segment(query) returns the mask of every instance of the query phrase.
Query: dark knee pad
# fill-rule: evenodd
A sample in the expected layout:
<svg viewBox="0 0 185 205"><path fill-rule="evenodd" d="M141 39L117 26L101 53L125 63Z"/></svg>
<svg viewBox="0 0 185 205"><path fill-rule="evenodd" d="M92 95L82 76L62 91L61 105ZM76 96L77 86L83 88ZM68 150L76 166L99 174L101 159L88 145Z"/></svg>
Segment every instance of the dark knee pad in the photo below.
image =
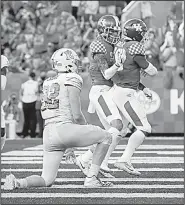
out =
<svg viewBox="0 0 185 205"><path fill-rule="evenodd" d="M121 120L119 119L117 119L112 121L111 120L110 125L120 131L123 129L123 124Z"/></svg>

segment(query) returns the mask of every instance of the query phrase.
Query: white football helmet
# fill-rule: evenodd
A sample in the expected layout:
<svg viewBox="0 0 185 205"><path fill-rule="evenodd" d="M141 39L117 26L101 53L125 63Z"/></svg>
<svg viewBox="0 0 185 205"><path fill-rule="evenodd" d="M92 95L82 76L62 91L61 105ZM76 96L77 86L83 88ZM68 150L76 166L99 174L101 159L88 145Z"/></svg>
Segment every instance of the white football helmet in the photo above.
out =
<svg viewBox="0 0 185 205"><path fill-rule="evenodd" d="M6 86L7 80L6 73L8 72L9 62L6 56L2 55L1 56L1 90L4 90Z"/></svg>
<svg viewBox="0 0 185 205"><path fill-rule="evenodd" d="M71 72L78 73L78 70L81 65L81 61L76 52L71 49L65 48L61 48L54 52L51 58L52 66L53 69L60 73L61 72Z"/></svg>

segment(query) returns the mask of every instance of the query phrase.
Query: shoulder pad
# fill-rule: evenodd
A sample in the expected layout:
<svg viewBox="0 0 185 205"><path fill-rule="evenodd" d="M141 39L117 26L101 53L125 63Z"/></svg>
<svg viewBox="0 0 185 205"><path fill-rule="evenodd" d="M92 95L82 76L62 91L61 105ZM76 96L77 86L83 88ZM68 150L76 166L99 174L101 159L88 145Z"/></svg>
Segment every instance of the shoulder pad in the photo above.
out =
<svg viewBox="0 0 185 205"><path fill-rule="evenodd" d="M133 44L129 46L128 50L130 55L138 55L136 54L140 55L138 54L142 55L145 55L145 50L144 45L138 42L134 43Z"/></svg>
<svg viewBox="0 0 185 205"><path fill-rule="evenodd" d="M71 85L75 87L76 87L81 90L82 89L83 81L83 80L80 75L79 75L75 73L68 73L66 76L66 82L63 84L67 85Z"/></svg>
<svg viewBox="0 0 185 205"><path fill-rule="evenodd" d="M90 45L90 49L91 53L95 54L96 53L101 53L106 54L107 53L106 49L104 45L101 41L97 40L93 41Z"/></svg>

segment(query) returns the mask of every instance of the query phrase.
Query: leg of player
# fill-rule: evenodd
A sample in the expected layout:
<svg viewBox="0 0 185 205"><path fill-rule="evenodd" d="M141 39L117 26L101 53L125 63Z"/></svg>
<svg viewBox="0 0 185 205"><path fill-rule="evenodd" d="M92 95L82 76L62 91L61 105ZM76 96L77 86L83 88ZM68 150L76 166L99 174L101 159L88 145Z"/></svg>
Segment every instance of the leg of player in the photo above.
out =
<svg viewBox="0 0 185 205"><path fill-rule="evenodd" d="M135 170L131 163L131 159L133 155L134 154L136 149L142 144L147 134L147 133L141 130L137 129L130 137L128 141L128 143L125 150L123 154L117 161L114 166L120 169L124 170L129 173L135 175L140 175L141 173L139 171Z"/></svg>
<svg viewBox="0 0 185 205"><path fill-rule="evenodd" d="M101 166L101 169L105 171L105 172L109 172L111 171L109 167L108 166L108 161L111 155L115 148L118 144L122 138L120 131L122 130L123 126L123 124L121 120L117 119L117 120L110 121L112 122L110 123L111 127L110 126L109 132L111 133L112 137L112 142L104 159Z"/></svg>
<svg viewBox="0 0 185 205"><path fill-rule="evenodd" d="M100 181L97 177L100 169L100 165L101 165L103 160L112 141L112 137L110 133L104 130L97 126L89 125L80 125L74 124L72 125L68 124L64 124L62 129L59 130L59 136L62 136L62 133L65 133L64 130L68 131L65 136L62 137L62 144L64 144L66 148L73 147L86 147L91 145L96 144L96 147L93 153L92 162L92 163L89 169L84 185L87 186L94 186L99 187L106 186L110 186L113 184L109 183L104 183Z"/></svg>
<svg viewBox="0 0 185 205"><path fill-rule="evenodd" d="M105 135L103 140L101 140L101 142L97 144L93 154L92 162L87 176L85 180L85 181L84 185L89 187L90 186L112 186L112 183L108 182L104 183L100 181L97 177L100 170L100 166L102 163L103 159L104 159L110 145L112 141L112 136L107 132Z"/></svg>
<svg viewBox="0 0 185 205"><path fill-rule="evenodd" d="M96 107L96 111L99 118L104 127L107 131L111 133L112 137L112 142L110 146L103 162L102 161L101 170L101 174L106 177L113 177L109 172L111 171L109 167L108 166L108 161L111 155L115 148L123 137L124 137L126 133L121 131L127 128L125 127L127 126L123 125L123 118L122 118L116 105L113 101L112 96L112 89L107 92L105 92L99 97L98 102L95 107ZM105 124L107 123L108 125Z"/></svg>
<svg viewBox="0 0 185 205"><path fill-rule="evenodd" d="M147 119L143 104L140 103L134 95L132 97L128 99L129 100L125 102L117 101L118 104L117 104L126 119L135 126L137 130L131 135L128 141L128 143L125 150L123 154L117 161L115 164L115 167L124 170L129 173L135 175L140 175L141 173L134 169L134 168L131 163L131 158L135 152L135 151L143 142L145 138L151 131L151 127ZM115 95L115 99L119 100L118 99ZM123 94L125 94L124 91Z"/></svg>
<svg viewBox="0 0 185 205"><path fill-rule="evenodd" d="M79 155L76 159L76 165L79 166L79 167L84 174L87 175L90 163L91 163L92 159L93 153L96 147L96 144L90 147L88 151L87 151L83 154ZM94 103L93 101L93 106L94 106L99 119L101 123L105 129L105 130L109 130L111 127L109 123L107 121L105 114L104 114L102 109L98 102ZM106 173L105 173L106 175L108 174ZM103 175L103 172L102 173Z"/></svg>
<svg viewBox="0 0 185 205"><path fill-rule="evenodd" d="M111 95L104 94L103 96L100 96L98 100L93 103L97 114L100 121L105 129L106 130L112 135L112 142L104 159L101 165L100 173L105 177L108 178L114 178L114 176L110 173L111 171L109 167L108 166L108 161L112 153L117 145L120 141L126 134L127 129L127 125L124 121L124 126L119 114L119 112L115 104L112 100L112 99ZM92 158L93 152L95 150L95 146L92 147L86 152L82 155L79 155L76 159L76 163L85 175L87 175L86 174L88 170L89 164ZM109 116L109 117L106 116L110 115Z"/></svg>
<svg viewBox="0 0 185 205"><path fill-rule="evenodd" d="M62 159L64 152L59 151L51 152L44 151L43 160L43 167L42 174L41 176L37 175L32 175L28 177L20 179L16 179L14 175L12 174L8 175L6 178L4 186L4 189L8 190L12 190L18 188L22 188L41 187L46 187L51 186L57 176L58 168Z"/></svg>
<svg viewBox="0 0 185 205"><path fill-rule="evenodd" d="M4 189L8 190L12 190L18 188L42 187L46 187L51 186L53 182L54 182L57 175L58 169L63 156L65 151L65 148L60 148L61 146L59 142L58 141L58 137L56 131L55 124L53 124L45 127L43 135L43 147L44 145L43 162L42 175L40 176L36 175L32 175L28 177L21 179L16 179L14 175L12 174L8 175L5 180Z"/></svg>

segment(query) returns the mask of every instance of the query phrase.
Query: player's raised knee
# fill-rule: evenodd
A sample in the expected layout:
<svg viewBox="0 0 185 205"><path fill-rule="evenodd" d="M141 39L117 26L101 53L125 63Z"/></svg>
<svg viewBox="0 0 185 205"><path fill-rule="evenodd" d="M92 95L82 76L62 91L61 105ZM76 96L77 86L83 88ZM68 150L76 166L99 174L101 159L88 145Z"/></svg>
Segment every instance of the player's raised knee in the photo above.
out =
<svg viewBox="0 0 185 205"><path fill-rule="evenodd" d="M103 145L104 144L110 145L112 142L112 135L108 132L106 132L106 135L103 141Z"/></svg>
<svg viewBox="0 0 185 205"><path fill-rule="evenodd" d="M46 188L47 187L51 187L53 184L55 180L51 179L44 179L45 183Z"/></svg>
<svg viewBox="0 0 185 205"><path fill-rule="evenodd" d="M111 120L110 125L120 131L123 129L123 124L121 120L119 119L117 119L112 121Z"/></svg>

